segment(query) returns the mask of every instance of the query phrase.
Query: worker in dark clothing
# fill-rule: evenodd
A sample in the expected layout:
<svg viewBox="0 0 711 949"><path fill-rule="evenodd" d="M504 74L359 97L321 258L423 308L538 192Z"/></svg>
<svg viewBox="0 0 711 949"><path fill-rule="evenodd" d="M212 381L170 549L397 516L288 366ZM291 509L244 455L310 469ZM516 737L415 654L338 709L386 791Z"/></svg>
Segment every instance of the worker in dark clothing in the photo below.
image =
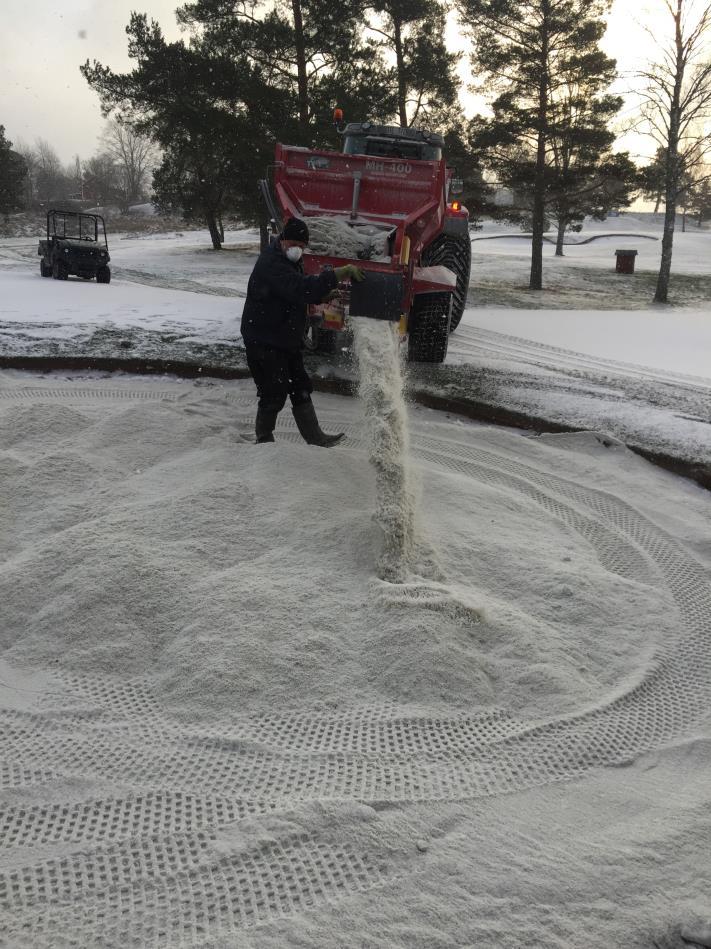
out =
<svg viewBox="0 0 711 949"><path fill-rule="evenodd" d="M352 265L322 271L318 276L308 276L303 273L301 258L309 239L308 228L304 221L290 217L276 242L261 253L250 278L241 323L241 331L245 346L248 365L257 387L258 407L256 422L256 443L273 442L277 416L289 396L299 432L307 443L327 447L334 445L343 438L343 433L328 435L321 430L311 398L313 386L304 366L302 354L307 318L307 305L321 303L334 292L339 281L349 278L363 280L363 271Z"/></svg>

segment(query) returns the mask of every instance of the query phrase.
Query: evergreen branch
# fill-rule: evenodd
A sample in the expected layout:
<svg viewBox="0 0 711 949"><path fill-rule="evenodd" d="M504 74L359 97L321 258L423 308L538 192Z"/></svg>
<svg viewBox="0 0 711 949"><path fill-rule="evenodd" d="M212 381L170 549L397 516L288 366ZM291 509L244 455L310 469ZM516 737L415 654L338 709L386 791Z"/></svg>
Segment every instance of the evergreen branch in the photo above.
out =
<svg viewBox="0 0 711 949"><path fill-rule="evenodd" d="M377 33L383 36L393 46L395 42L395 37L369 23L366 28L370 31Z"/></svg>

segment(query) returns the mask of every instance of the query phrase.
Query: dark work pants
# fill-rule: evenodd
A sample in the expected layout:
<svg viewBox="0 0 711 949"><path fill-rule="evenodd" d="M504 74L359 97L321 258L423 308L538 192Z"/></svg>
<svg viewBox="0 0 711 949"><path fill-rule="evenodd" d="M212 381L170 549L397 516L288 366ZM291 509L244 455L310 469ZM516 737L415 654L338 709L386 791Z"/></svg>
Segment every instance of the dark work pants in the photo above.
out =
<svg viewBox="0 0 711 949"><path fill-rule="evenodd" d="M268 347L246 343L245 347L248 367L256 384L260 410L279 413L284 406L288 395L294 406L310 401L313 386L303 364L303 357L301 351L289 352Z"/></svg>

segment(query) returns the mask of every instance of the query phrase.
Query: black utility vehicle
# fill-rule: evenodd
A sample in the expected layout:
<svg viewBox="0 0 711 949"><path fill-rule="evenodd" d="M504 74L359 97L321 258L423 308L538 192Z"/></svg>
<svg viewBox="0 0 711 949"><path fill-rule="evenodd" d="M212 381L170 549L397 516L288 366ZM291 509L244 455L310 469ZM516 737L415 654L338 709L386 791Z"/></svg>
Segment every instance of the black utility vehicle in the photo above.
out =
<svg viewBox="0 0 711 949"><path fill-rule="evenodd" d="M65 280L71 274L87 279L95 277L98 283L110 283L111 272L108 264L110 259L104 220L100 215L80 212L51 210L47 214L47 237L39 241L40 270L42 276Z"/></svg>

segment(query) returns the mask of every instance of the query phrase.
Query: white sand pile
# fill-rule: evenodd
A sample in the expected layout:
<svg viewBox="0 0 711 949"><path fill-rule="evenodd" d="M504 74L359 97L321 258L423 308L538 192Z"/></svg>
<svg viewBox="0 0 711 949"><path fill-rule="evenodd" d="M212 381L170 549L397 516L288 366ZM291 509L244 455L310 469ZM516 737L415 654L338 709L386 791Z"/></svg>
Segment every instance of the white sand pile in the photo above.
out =
<svg viewBox="0 0 711 949"><path fill-rule="evenodd" d="M699 932L709 913L706 865L711 842L708 497L592 434L537 439L445 421L415 410L407 455L422 481L421 528L437 550L445 580L429 580L408 569L403 583L384 583L374 575L385 529L394 522L397 555L420 529L408 506L373 523L378 477L408 484L407 466L372 470L359 404L317 394L324 428L345 427L349 440L331 452L302 444L286 413L270 446L241 443L237 435L253 427L252 385L199 385L154 381L33 382L23 395L21 377L0 387L0 751L0 940L11 949L248 946L252 949L432 949L439 946L677 949L682 925ZM381 380L370 403L399 418L397 402Z"/></svg>
<svg viewBox="0 0 711 949"><path fill-rule="evenodd" d="M390 226L349 222L348 218L335 216L323 217L308 217L308 223L310 238L308 251L315 254L357 259L389 260L387 253L387 244L388 236L392 230Z"/></svg>

